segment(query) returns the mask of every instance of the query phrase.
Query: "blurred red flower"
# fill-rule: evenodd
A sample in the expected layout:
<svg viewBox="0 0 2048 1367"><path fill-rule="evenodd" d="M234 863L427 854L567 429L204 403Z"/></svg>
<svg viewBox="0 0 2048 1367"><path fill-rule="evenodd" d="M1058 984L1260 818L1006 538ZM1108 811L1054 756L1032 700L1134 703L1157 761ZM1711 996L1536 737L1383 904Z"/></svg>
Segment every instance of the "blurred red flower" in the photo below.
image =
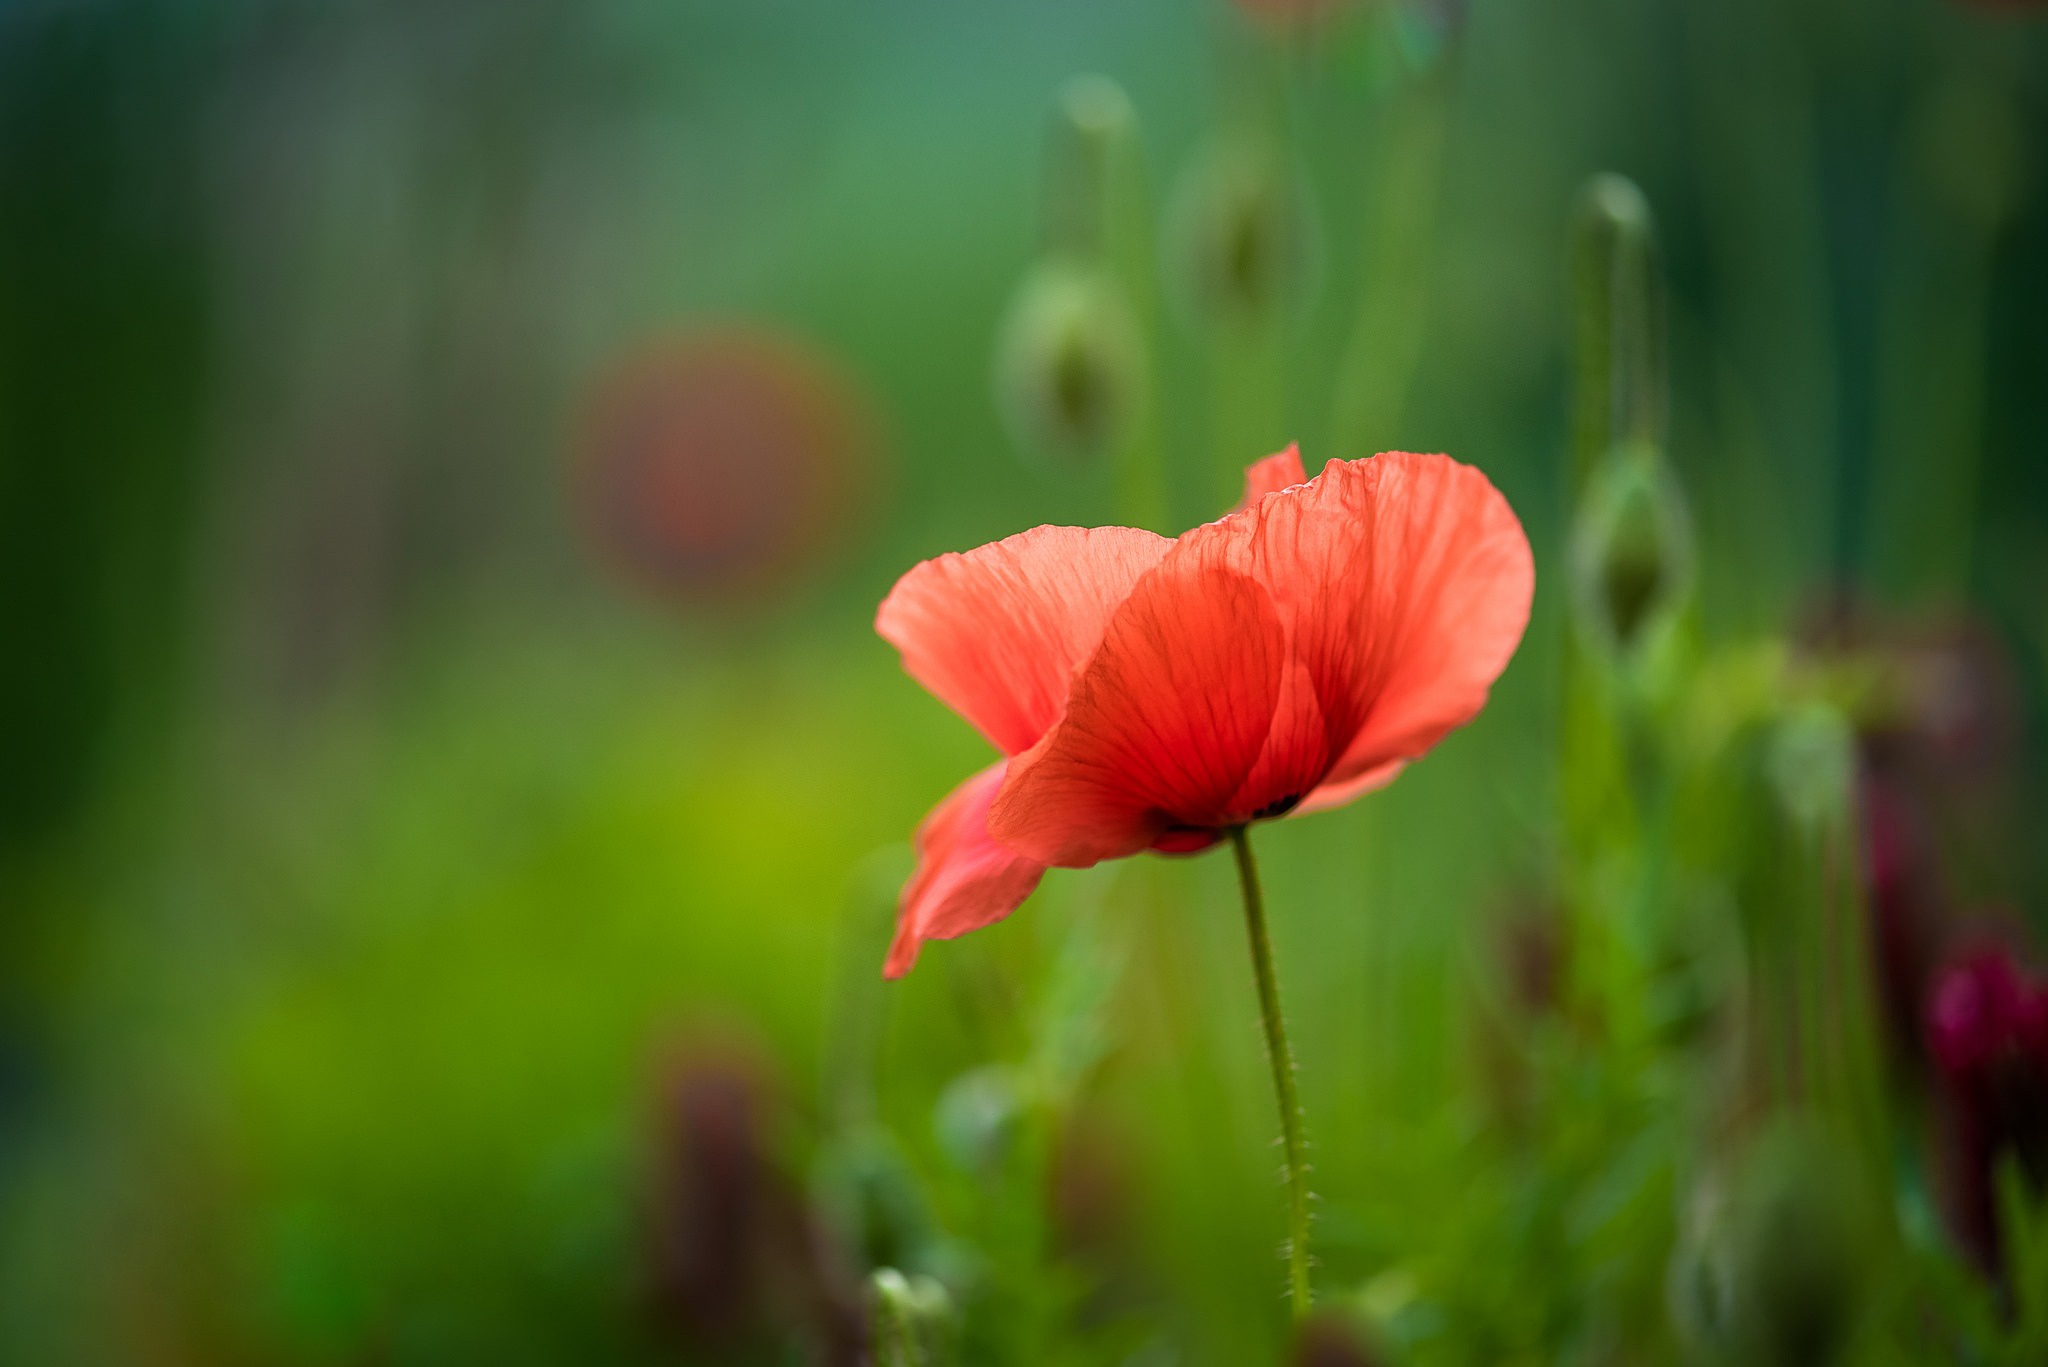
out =
<svg viewBox="0 0 2048 1367"><path fill-rule="evenodd" d="M1530 546L1509 504L1479 471L1443 456L1396 453L1330 465L1310 482L1293 447L1251 467L1241 508L1172 540L1132 528L1039 527L963 554L947 554L913 567L880 605L876 630L900 650L906 671L980 730L1006 757L963 783L932 812L916 835L920 862L904 892L887 974L907 973L925 939L954 937L1001 919L1026 898L1048 866L1081 867L1147 850L1192 853L1251 821L1337 806L1385 783L1480 709L1526 627L1534 584Z"/></svg>
<svg viewBox="0 0 2048 1367"><path fill-rule="evenodd" d="M758 601L793 582L836 543L867 479L868 427L859 394L825 355L796 337L757 326L725 326L655 344L628 357L601 383L582 439L578 489L584 518L605 558L639 584L662 596L702 603Z"/></svg>
<svg viewBox="0 0 2048 1367"><path fill-rule="evenodd" d="M1346 7L1351 0L1235 0L1238 9L1256 21L1277 26L1307 24L1327 17Z"/></svg>

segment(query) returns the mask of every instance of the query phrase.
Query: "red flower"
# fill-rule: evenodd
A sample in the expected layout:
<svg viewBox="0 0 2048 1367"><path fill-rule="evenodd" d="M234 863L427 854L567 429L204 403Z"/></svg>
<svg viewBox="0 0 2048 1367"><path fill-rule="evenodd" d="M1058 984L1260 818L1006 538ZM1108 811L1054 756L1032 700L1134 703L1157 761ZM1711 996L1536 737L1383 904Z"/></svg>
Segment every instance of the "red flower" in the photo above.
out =
<svg viewBox="0 0 2048 1367"><path fill-rule="evenodd" d="M862 397L828 354L797 336L756 325L722 325L653 344L616 364L600 384L580 442L575 489L585 521L605 561L639 586L665 598L700 605L754 605L790 587L841 541L860 508L855 496L871 463L870 426Z"/></svg>
<svg viewBox="0 0 2048 1367"><path fill-rule="evenodd" d="M1485 476L1444 456L1397 453L1330 465L1310 482L1293 447L1250 468L1240 510L1172 540L1131 528L1040 527L963 554L948 554L913 567L880 606L876 630L901 651L906 671L978 728L1006 757L963 783L932 812L916 835L920 862L904 892L887 974L907 973L925 939L952 938L1000 919L1026 899L1048 866L1079 867L1144 851L1194 852L1250 821L1334 807L1382 785L1479 710L1525 629L1533 590L1533 557L1517 517Z"/></svg>

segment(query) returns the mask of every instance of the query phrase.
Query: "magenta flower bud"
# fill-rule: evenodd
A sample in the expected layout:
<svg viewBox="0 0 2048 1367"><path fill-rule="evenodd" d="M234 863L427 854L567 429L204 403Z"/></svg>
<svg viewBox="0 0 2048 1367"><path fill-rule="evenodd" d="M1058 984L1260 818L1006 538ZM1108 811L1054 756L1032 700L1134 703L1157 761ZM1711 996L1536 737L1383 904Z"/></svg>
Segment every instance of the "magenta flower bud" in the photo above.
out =
<svg viewBox="0 0 2048 1367"><path fill-rule="evenodd" d="M1950 967L1936 985L1928 1009L1928 1037L1932 1054L1947 1076L1966 1084L1980 1082L1997 1063L2001 1054L2018 1042L2018 1028L2028 1009L2028 987L2009 958L1999 950L1980 952Z"/></svg>
<svg viewBox="0 0 2048 1367"><path fill-rule="evenodd" d="M716 1354L721 1361L799 1346L814 1362L852 1367L865 1333L857 1289L814 1214L777 1156L775 1091L766 1069L747 1050L698 1046L672 1064L661 1081L645 1210L649 1271L656 1318L671 1340L688 1352Z"/></svg>
<svg viewBox="0 0 2048 1367"><path fill-rule="evenodd" d="M1955 960L1937 976L1927 1007L1925 1039L1941 1083L1948 1210L1957 1237L1991 1276L2004 1276L2004 1254L1997 1218L1996 1174L2002 1162L2014 1158L2037 1189L2048 1184L2048 985L2026 975L2003 946L1975 950Z"/></svg>
<svg viewBox="0 0 2048 1367"><path fill-rule="evenodd" d="M1931 970L1942 900L1927 822L1915 797L1897 784L1866 766L1857 785L1861 821L1861 871L1869 913L1877 1004L1889 1045L1904 1059L1918 1060L1922 1049L1921 1011Z"/></svg>

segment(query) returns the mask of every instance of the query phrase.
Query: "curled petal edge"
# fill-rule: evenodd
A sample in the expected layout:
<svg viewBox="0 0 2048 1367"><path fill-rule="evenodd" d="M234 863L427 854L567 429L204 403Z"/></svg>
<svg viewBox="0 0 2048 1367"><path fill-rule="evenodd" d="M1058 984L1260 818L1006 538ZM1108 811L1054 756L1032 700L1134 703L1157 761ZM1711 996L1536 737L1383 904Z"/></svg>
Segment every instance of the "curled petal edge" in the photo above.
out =
<svg viewBox="0 0 2048 1367"><path fill-rule="evenodd" d="M1005 918L1028 898L1041 879L1046 867L1016 855L988 834L988 809L1003 781L1008 761L999 761L963 782L935 807L920 826L915 839L918 863L900 898L897 927L884 968L885 978L898 979L913 968L925 940L954 938Z"/></svg>

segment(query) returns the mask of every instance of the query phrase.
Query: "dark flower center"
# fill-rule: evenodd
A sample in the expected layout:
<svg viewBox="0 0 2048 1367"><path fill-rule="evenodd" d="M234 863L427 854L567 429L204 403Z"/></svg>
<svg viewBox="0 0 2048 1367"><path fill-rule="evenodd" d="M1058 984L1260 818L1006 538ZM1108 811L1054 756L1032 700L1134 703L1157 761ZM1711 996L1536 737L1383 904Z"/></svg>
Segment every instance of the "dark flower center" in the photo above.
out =
<svg viewBox="0 0 2048 1367"><path fill-rule="evenodd" d="M1251 820L1262 820L1282 816L1295 808L1305 795L1301 793L1292 793L1268 803L1252 813Z"/></svg>

